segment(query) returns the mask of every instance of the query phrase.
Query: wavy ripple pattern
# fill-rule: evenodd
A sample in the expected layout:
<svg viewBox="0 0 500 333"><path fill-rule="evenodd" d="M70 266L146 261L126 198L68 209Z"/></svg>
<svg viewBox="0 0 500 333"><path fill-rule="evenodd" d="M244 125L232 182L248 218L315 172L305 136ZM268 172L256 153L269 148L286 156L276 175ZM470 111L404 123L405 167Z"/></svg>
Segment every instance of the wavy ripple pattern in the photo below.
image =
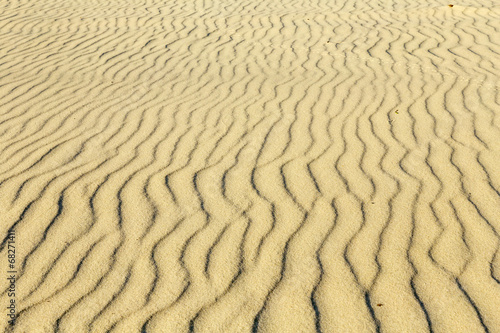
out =
<svg viewBox="0 0 500 333"><path fill-rule="evenodd" d="M16 230L18 318L11 328L3 315L0 324L8 332L500 332L500 81L500 5L494 1L465 0L451 6L445 1L318 0L308 1L109 0L105 1L15 0L0 3L0 256L4 268L8 231ZM0 279L0 304L7 304L8 280Z"/></svg>

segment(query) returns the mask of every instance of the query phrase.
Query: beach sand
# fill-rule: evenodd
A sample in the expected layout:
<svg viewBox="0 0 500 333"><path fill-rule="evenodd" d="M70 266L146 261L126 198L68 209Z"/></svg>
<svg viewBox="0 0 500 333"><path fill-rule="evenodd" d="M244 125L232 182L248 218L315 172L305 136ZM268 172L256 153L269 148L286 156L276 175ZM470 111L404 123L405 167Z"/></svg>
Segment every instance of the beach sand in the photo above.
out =
<svg viewBox="0 0 500 333"><path fill-rule="evenodd" d="M279 333L326 332L500 332L500 3L496 0L310 0L216 0L68 0L5 0L0 5L0 264L1 332L156 332L275 332Z"/></svg>

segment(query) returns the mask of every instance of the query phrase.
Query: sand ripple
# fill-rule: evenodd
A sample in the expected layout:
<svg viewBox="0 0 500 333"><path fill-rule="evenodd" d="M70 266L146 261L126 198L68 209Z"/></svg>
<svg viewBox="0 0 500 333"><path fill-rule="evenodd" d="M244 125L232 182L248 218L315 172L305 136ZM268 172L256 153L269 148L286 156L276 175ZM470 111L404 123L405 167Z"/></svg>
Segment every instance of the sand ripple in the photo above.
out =
<svg viewBox="0 0 500 333"><path fill-rule="evenodd" d="M496 1L465 0L450 7L448 2L397 0L229 1L175 0L41 1L13 0L0 3L0 223L2 268L7 260L7 231L15 229L18 270L17 290L18 316L16 325L9 328L4 313L0 322L4 331L25 332L500 332L500 63L500 7ZM8 280L0 278L0 304L7 304Z"/></svg>

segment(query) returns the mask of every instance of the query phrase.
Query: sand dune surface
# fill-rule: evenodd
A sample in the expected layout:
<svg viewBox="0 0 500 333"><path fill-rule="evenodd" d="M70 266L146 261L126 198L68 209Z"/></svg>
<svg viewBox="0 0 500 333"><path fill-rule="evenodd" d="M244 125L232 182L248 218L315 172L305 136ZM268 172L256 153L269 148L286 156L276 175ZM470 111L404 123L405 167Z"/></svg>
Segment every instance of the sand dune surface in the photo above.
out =
<svg viewBox="0 0 500 333"><path fill-rule="evenodd" d="M152 332L249 332L441 332L445 333L500 332L500 3L495 0L390 0L188 0L40 0L5 0L0 3L0 256L2 275L0 279L1 330L7 332Z"/></svg>

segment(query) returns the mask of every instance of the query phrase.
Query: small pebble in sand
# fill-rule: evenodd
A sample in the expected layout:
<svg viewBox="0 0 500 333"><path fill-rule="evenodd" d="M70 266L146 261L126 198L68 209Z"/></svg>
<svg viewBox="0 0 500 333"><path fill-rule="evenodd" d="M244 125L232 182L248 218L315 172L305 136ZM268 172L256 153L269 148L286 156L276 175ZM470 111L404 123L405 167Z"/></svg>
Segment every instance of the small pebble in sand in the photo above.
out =
<svg viewBox="0 0 500 333"><path fill-rule="evenodd" d="M451 4L447 5L451 8L454 6Z"/></svg>

